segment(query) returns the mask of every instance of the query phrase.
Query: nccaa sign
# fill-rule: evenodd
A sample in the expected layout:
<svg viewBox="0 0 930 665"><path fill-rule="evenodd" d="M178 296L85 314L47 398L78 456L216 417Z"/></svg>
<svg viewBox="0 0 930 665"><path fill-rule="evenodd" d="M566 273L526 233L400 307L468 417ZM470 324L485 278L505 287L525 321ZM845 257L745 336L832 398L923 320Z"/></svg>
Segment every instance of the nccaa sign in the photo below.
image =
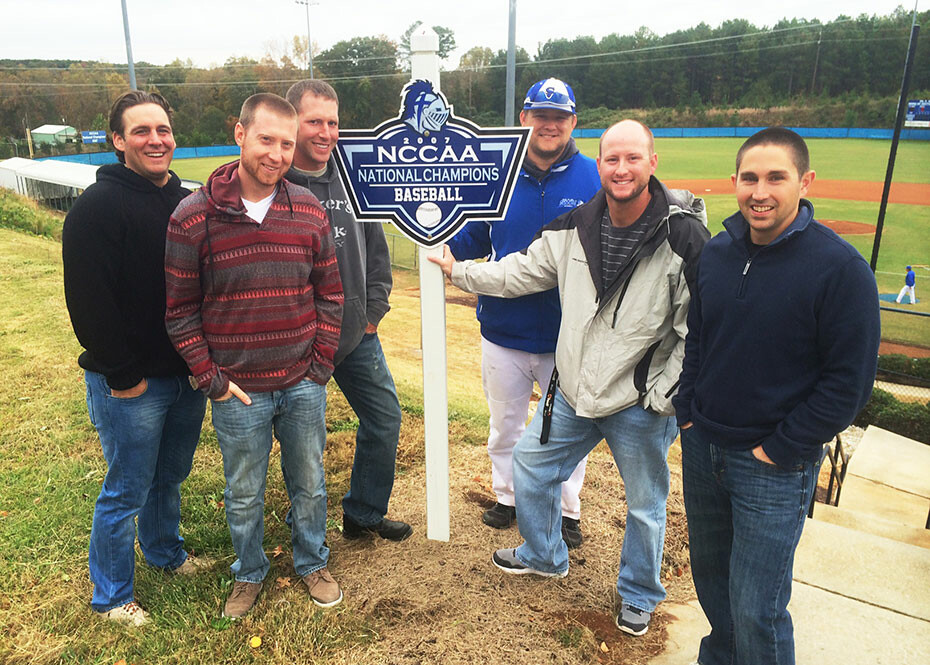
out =
<svg viewBox="0 0 930 665"><path fill-rule="evenodd" d="M388 120L372 130L341 130L336 153L338 166L358 220L390 220L408 238L427 248L440 245L457 232L470 219L496 221L504 218L516 178L525 155L529 128L482 128L466 120L455 117L445 97L428 81L418 80L407 85L402 92L402 106L398 118Z"/></svg>

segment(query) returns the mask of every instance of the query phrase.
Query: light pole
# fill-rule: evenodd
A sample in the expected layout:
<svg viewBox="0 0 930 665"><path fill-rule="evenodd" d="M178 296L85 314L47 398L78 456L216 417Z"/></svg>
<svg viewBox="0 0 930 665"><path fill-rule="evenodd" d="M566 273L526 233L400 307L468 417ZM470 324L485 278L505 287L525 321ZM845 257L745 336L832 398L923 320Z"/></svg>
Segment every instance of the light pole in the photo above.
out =
<svg viewBox="0 0 930 665"><path fill-rule="evenodd" d="M130 88L134 90L137 89L137 85L134 67L130 36L128 14L126 4L126 0L122 0L122 12L124 29L130 82Z"/></svg>
<svg viewBox="0 0 930 665"><path fill-rule="evenodd" d="M308 49L308 63L309 75L312 80L314 78L313 67L312 42L311 36L309 12L309 7L312 5L318 5L319 3L312 0L295 0L295 4L305 5L307 25Z"/></svg>

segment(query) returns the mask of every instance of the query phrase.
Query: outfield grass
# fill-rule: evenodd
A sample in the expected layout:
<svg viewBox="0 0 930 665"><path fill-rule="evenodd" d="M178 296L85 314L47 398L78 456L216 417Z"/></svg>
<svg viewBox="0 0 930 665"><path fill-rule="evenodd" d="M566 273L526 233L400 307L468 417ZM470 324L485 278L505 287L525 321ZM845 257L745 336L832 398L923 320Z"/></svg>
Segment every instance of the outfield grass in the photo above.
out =
<svg viewBox="0 0 930 665"><path fill-rule="evenodd" d="M704 179L729 178L735 169L735 156L744 139L736 138L659 138L655 140L659 163L657 175L665 179ZM891 142L882 140L856 139L807 139L812 166L820 180L835 180L884 181ZM930 183L930 141L901 141L897 152L894 178L896 182ZM597 157L598 139L579 139L575 142L584 154Z"/></svg>
<svg viewBox="0 0 930 665"><path fill-rule="evenodd" d="M734 171L736 153L743 140L734 138L656 138L656 151L659 156L658 177L666 179L704 179L729 178ZM860 139L808 139L812 166L821 180L837 180L884 181L891 141ZM899 145L894 176L895 182L930 183L930 141L903 141ZM227 156L176 160L172 167L181 177L204 182L215 168L235 158ZM598 139L579 139L575 140L581 152L593 158L597 156Z"/></svg>

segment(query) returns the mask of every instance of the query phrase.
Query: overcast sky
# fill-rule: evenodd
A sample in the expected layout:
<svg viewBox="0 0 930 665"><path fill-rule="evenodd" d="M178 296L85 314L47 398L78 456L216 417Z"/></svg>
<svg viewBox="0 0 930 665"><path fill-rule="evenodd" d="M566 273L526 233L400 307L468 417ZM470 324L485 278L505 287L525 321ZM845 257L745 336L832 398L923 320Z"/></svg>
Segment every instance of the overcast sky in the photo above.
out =
<svg viewBox="0 0 930 665"><path fill-rule="evenodd" d="M889 14L901 3L896 0L783 0L776 2L739 3L709 0L702 3L680 0L624 2L601 0L517 0L516 42L534 56L539 45L552 38L632 33L642 25L661 35L705 22L714 28L727 19L743 18L760 27L772 25L783 18L817 18L826 23L841 15ZM291 0L127 0L134 59L163 65L177 58L202 66L222 63L230 56L262 57L274 43L280 45L295 35L306 35L306 8ZM460 55L475 45L498 50L507 46L509 0L435 0L431 3L406 3L389 0L310 0L311 36L320 52L339 41L358 36L384 35L396 41L414 20L453 29L459 48L446 63L446 69L457 66ZM49 58L126 62L120 0L0 0L0 59ZM918 0L918 12L926 9L930 0ZM909 13L914 7L914 0L903 3Z"/></svg>

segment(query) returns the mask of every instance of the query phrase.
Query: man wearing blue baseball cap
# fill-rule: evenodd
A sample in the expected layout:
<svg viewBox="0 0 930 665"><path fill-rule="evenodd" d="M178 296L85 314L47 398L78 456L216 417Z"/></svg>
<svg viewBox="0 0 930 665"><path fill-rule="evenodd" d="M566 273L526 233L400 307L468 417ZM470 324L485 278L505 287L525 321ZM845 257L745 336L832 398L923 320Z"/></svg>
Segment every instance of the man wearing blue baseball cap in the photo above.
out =
<svg viewBox="0 0 930 665"><path fill-rule="evenodd" d="M516 519L512 458L514 447L524 430L535 382L543 393L552 378L561 311L557 288L513 299L480 295L477 313L481 328L483 385L490 412L488 450L492 465L492 485L498 502L481 516L486 525L499 529L509 528ZM571 135L577 121L574 94L570 86L557 78L548 78L533 85L528 91L520 117L520 125L532 128L527 151L506 217L502 222L472 221L448 243L457 260L491 257L494 262L526 248L545 224L591 198L601 188L595 161L579 153ZM582 544L579 493L584 479L585 457L561 488L562 537L570 549Z"/></svg>

